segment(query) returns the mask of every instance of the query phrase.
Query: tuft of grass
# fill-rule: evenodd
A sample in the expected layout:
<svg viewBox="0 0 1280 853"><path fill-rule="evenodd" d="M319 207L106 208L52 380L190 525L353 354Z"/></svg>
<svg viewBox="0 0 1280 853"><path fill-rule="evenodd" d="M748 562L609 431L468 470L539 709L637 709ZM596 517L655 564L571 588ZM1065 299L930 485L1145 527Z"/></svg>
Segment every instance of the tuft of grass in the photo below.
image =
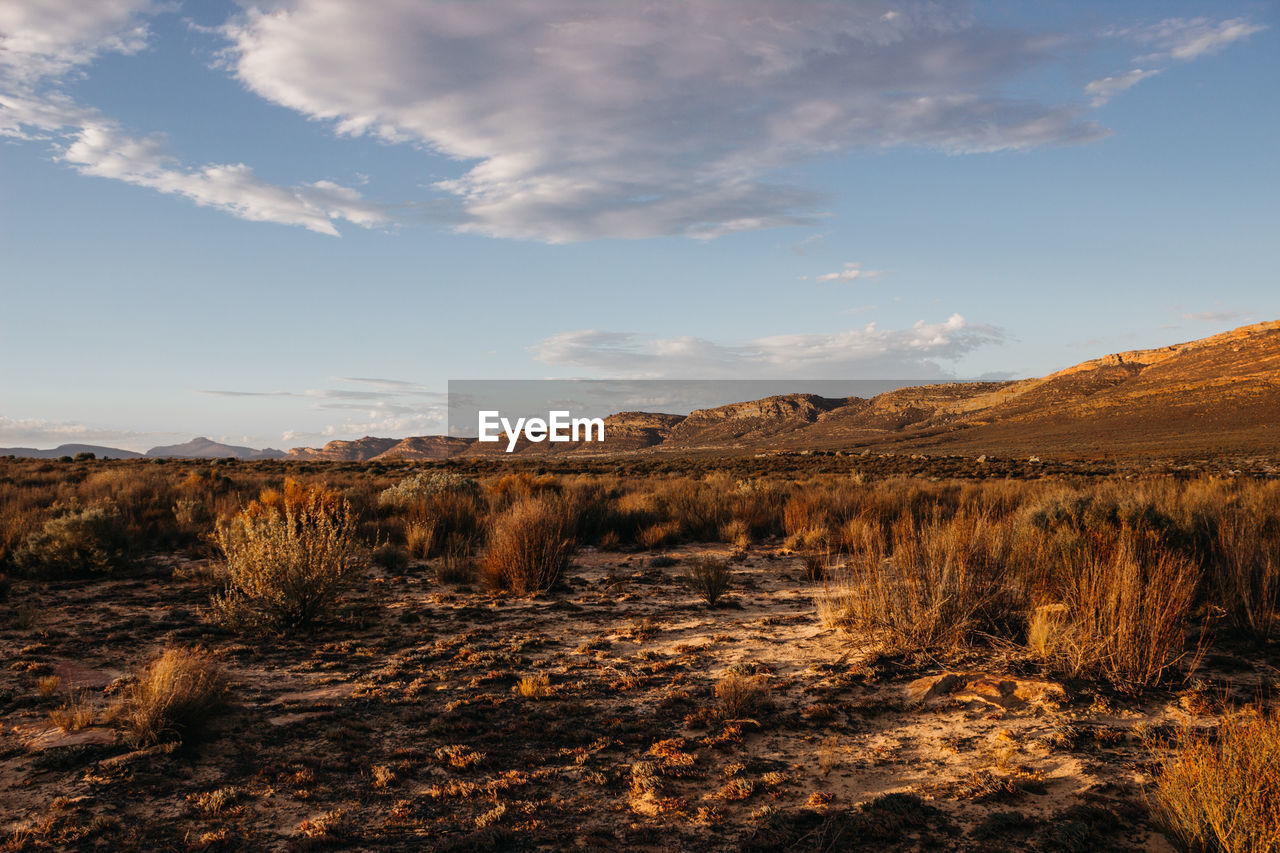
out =
<svg viewBox="0 0 1280 853"><path fill-rule="evenodd" d="M96 715L93 701L86 690L73 690L68 693L67 698L63 705L49 713L49 719L58 728L65 732L74 732L86 728L92 724Z"/></svg>
<svg viewBox="0 0 1280 853"><path fill-rule="evenodd" d="M187 795L186 800L194 811L204 816L214 816L226 813L242 798L244 792L233 786L228 786L208 791L194 793Z"/></svg>
<svg viewBox="0 0 1280 853"><path fill-rule="evenodd" d="M1155 811L1170 838L1189 851L1222 851L1226 853L1260 853L1280 849L1280 718L1256 713L1230 713L1214 731L1187 727L1180 729L1166 745L1170 752L1160 759L1155 778Z"/></svg>
<svg viewBox="0 0 1280 853"><path fill-rule="evenodd" d="M527 699L542 699L550 695L550 679L546 674L523 676L513 688L515 694Z"/></svg>
<svg viewBox="0 0 1280 853"><path fill-rule="evenodd" d="M56 675L48 675L39 677L36 682L38 691L41 696L47 698L56 694L61 685L61 678Z"/></svg>
<svg viewBox="0 0 1280 853"><path fill-rule="evenodd" d="M830 560L827 554L812 551L807 553L804 558L804 574L807 581L816 582L825 579Z"/></svg>
<svg viewBox="0 0 1280 853"><path fill-rule="evenodd" d="M546 591L559 583L578 545L573 534L575 526L566 506L555 497L534 497L519 501L494 519L489 535L489 543L482 562L483 576L491 588L509 590L519 595L532 595Z"/></svg>
<svg viewBox="0 0 1280 853"><path fill-rule="evenodd" d="M732 672L719 679L714 688L714 694L717 704L717 711L720 717L727 720L742 719L748 717L764 705L768 696L768 688L764 676L760 675L747 676L740 673Z"/></svg>
<svg viewBox="0 0 1280 853"><path fill-rule="evenodd" d="M186 741L200 734L207 722L224 704L228 688L226 677L205 653L180 647L171 647L145 668L123 694L113 716L125 728L130 740L137 746L146 746L166 740Z"/></svg>
<svg viewBox="0 0 1280 853"><path fill-rule="evenodd" d="M680 529L678 522L670 521L650 524L640 530L637 536L637 540L642 547L649 550L670 546L678 541Z"/></svg>
<svg viewBox="0 0 1280 853"><path fill-rule="evenodd" d="M726 562L709 557L699 557L691 560L687 577L690 584L710 607L714 607L718 601L728 590L731 584L731 573Z"/></svg>
<svg viewBox="0 0 1280 853"><path fill-rule="evenodd" d="M340 494L315 487L307 488L289 480L283 497L269 490L216 533L216 543L225 556L226 590L212 599L214 617L234 627L289 632L311 626L333 606L343 591L366 566L366 552L357 544L355 518L347 501Z"/></svg>

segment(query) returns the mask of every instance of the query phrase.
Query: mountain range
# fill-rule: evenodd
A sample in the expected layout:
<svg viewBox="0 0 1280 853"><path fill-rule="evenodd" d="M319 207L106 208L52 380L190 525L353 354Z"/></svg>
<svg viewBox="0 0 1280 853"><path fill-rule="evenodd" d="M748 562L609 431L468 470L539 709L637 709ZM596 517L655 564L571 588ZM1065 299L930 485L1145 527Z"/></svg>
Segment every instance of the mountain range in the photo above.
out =
<svg viewBox="0 0 1280 853"><path fill-rule="evenodd" d="M868 398L832 398L796 393L695 411L686 416L628 411L607 417L605 443L533 443L520 439L515 456L691 453L748 453L814 450L865 450L1008 455L1037 454L1067 458L1244 455L1280 456L1280 321L1268 321L1187 343L1108 355L1035 379L983 382L953 382L906 387ZM400 439L367 437L351 441L332 441L321 448L294 448L287 452L231 446L199 438L181 445L152 448L146 457L272 459L316 461L433 460L464 456L505 456L506 443L482 444L468 438L424 436ZM88 445L64 445L56 449L0 448L0 455L55 457L90 451L100 457L133 458L142 454Z"/></svg>

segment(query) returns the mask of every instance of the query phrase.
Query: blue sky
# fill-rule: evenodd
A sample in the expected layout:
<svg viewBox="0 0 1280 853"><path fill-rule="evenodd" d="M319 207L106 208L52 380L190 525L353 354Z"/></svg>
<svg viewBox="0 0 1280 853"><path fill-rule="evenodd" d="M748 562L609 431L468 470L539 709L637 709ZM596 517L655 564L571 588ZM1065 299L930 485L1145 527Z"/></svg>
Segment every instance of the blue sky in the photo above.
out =
<svg viewBox="0 0 1280 853"><path fill-rule="evenodd" d="M201 434L255 446L289 447L363 435L404 436L443 430L443 395L448 379L566 377L905 378L1039 375L1108 352L1173 343L1280 316L1277 137L1280 52L1274 3L936 3L715 0L644 4L558 0L538 2L200 2L5 0L0 22L0 447L89 442L141 449Z"/></svg>

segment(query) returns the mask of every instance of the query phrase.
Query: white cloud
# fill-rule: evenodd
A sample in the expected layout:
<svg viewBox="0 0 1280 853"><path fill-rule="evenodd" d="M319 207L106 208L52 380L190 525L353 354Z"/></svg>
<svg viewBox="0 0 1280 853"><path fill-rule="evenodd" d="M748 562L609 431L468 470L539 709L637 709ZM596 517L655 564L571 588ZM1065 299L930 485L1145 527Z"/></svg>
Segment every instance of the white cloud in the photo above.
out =
<svg viewBox="0 0 1280 853"><path fill-rule="evenodd" d="M602 375L635 378L744 378L913 378L944 377L946 372L939 362L952 361L975 349L1004 341L1004 331L994 326L970 323L957 313L941 323L919 322L905 330L883 330L874 323L837 333L780 335L757 338L740 345L728 345L694 337L654 338L631 333L590 330L561 333L545 339L530 348L536 359L548 364L578 368Z"/></svg>
<svg viewBox="0 0 1280 853"><path fill-rule="evenodd" d="M338 236L334 220L346 220L366 227L389 221L384 207L364 201L357 191L326 181L286 188L260 179L246 164L208 165L193 169L184 168L165 152L158 138L137 139L121 132L113 123L93 121L81 126L60 156L83 174L109 178L184 197L199 205L213 207L243 219L301 226L319 233Z"/></svg>
<svg viewBox="0 0 1280 853"><path fill-rule="evenodd" d="M344 220L367 227L390 221L387 207L365 201L357 191L326 180L286 188L262 179L244 164L213 164L187 168L166 152L159 137L135 137L122 130L117 122L75 102L65 92L47 84L107 53L133 54L146 47L149 34L144 18L168 7L148 0L12 0L0 6L0 136L53 141L58 157L86 175L108 178L187 198L199 205L212 207L247 220L302 226L318 233L338 235L334 222Z"/></svg>
<svg viewBox="0 0 1280 853"><path fill-rule="evenodd" d="M0 416L0 447L34 447L38 449L48 449L65 444L90 444L134 450L141 452L159 444L185 440L191 436L164 432L150 432L99 427L76 422L54 421L43 419L15 418Z"/></svg>
<svg viewBox="0 0 1280 853"><path fill-rule="evenodd" d="M856 262L846 262L840 271L827 273L816 276L815 281L820 282L847 282L862 278L873 278L882 275L882 270L862 270L860 264Z"/></svg>
<svg viewBox="0 0 1280 853"><path fill-rule="evenodd" d="M144 18L163 10L166 5L148 0L7 0L0 7L0 76L27 81L64 74L76 67L87 64L105 53L134 54L147 46L149 30Z"/></svg>
<svg viewBox="0 0 1280 853"><path fill-rule="evenodd" d="M1092 95L1091 106L1100 107L1104 105L1114 96L1130 88L1145 79L1161 72L1157 69L1133 69L1123 73L1095 80L1087 84L1084 90L1087 94Z"/></svg>
<svg viewBox="0 0 1280 853"><path fill-rule="evenodd" d="M226 28L229 62L245 85L262 97L333 125L337 132L416 142L465 164L463 173L436 186L457 201L457 228L492 235L559 242L602 237L644 237L675 234L699 237L812 221L822 196L783 180L780 170L807 158L860 147L925 146L952 152L980 152L1092 141L1106 133L1072 105L1042 104L1001 94L1025 70L1051 59L1059 40L978 25L946 3L792 2L785 0L689 0L677 3L585 3L568 0L358 4L294 0L252 7Z"/></svg>
<svg viewBox="0 0 1280 853"><path fill-rule="evenodd" d="M1266 29L1265 25L1259 25L1242 18L1235 18L1216 22L1204 17L1194 19L1170 18L1153 25L1113 30L1109 31L1110 35L1126 37L1155 48L1155 52L1141 59L1147 60L1165 58L1186 61L1217 52L1232 43Z"/></svg>

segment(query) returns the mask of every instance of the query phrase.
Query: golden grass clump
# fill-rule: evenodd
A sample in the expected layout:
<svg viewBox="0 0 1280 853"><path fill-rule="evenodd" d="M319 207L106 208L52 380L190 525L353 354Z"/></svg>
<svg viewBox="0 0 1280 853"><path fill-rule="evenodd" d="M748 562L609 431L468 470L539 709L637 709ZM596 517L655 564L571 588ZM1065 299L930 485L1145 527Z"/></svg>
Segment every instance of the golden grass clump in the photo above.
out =
<svg viewBox="0 0 1280 853"><path fill-rule="evenodd" d="M96 712L93 702L88 692L82 689L76 689L68 692L66 700L63 705L49 713L49 719L58 728L65 732L74 732L88 727L93 724Z"/></svg>
<svg viewBox="0 0 1280 853"><path fill-rule="evenodd" d="M937 520L919 525L907 516L895 524L892 551L886 556L879 541L869 540L867 549L850 555L847 567L826 584L815 600L823 624L840 629L855 639L887 651L918 652L952 652L969 644L979 635L1001 630L1016 606L1018 590L1004 570L1010 545L1005 527L983 515L960 514L948 520Z"/></svg>
<svg viewBox="0 0 1280 853"><path fill-rule="evenodd" d="M114 719L123 725L131 741L138 746L146 746L168 740L186 741L200 733L210 717L220 709L224 702L228 688L226 677L209 656L200 651L179 647L171 647L145 668L123 694L114 712Z"/></svg>
<svg viewBox="0 0 1280 853"><path fill-rule="evenodd" d="M306 489L289 480L284 493L267 492L216 533L216 543L225 556L225 591L213 597L212 610L218 619L235 627L268 629L288 632L310 626L331 608L345 588L365 567L367 554L356 541L354 516L345 498L322 488Z"/></svg>
<svg viewBox="0 0 1280 853"><path fill-rule="evenodd" d="M517 502L493 520L488 539L488 546L482 561L482 574L491 588L511 591L519 595L531 595L546 591L559 582L577 547L574 531L574 520L565 505L554 497L535 497Z"/></svg>
<svg viewBox="0 0 1280 853"><path fill-rule="evenodd" d="M538 675L524 675L512 689L515 694L527 699L543 699L551 694L549 675L542 674Z"/></svg>
<svg viewBox="0 0 1280 853"><path fill-rule="evenodd" d="M1154 796L1157 815L1172 840L1190 851L1222 851L1226 853L1263 853L1280 849L1280 717L1240 712L1229 714L1214 731L1184 727L1165 745L1170 751L1160 759L1155 778Z"/></svg>
<svg viewBox="0 0 1280 853"><path fill-rule="evenodd" d="M1060 570L1061 600L1058 607L1046 606L1035 609L1028 627L1028 642L1033 653L1052 666L1071 675L1102 675L1120 686L1141 686L1154 683L1186 656L1186 626L1201 575L1191 560L1167 551L1137 534L1125 533L1115 543L1102 543L1072 557L1071 565Z"/></svg>
<svg viewBox="0 0 1280 853"><path fill-rule="evenodd" d="M764 676L760 675L749 676L734 672L730 672L719 680L714 687L714 694L716 701L716 711L720 717L727 720L742 719L759 710L765 703L768 697L768 688Z"/></svg>

